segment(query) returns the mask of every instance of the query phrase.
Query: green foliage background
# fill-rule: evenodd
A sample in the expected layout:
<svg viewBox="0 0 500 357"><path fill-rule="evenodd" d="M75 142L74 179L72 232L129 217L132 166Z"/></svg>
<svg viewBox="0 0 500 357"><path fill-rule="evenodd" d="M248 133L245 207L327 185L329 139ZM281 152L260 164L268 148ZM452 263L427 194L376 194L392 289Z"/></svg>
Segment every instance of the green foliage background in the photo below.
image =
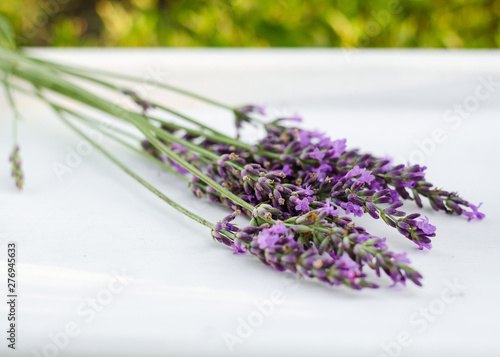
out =
<svg viewBox="0 0 500 357"><path fill-rule="evenodd" d="M16 32L18 45L31 46L207 46L225 47L229 46L278 47L437 47L453 48L497 48L500 43L500 0L337 0L333 1L319 0L206 0L126 0L122 1L100 0L0 0L0 12L10 19Z"/></svg>

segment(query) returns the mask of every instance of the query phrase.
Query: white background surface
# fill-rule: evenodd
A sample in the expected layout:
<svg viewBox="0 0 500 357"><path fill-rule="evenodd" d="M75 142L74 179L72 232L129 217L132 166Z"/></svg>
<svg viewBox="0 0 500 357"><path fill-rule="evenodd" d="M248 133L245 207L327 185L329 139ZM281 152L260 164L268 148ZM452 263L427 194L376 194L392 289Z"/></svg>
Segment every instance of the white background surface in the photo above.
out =
<svg viewBox="0 0 500 357"><path fill-rule="evenodd" d="M27 186L22 193L17 192L11 179L7 158L11 148L11 115L3 96L0 105L0 171L0 293L6 296L6 241L17 241L19 266L18 351L10 352L2 332L1 356L35 356L34 351L52 353L50 334L59 334L68 324L75 323L80 333L55 352L60 356L171 356L190 355L219 356L231 354L222 336L227 333L235 335L241 322L256 314L255 301L269 300L274 288L283 293L283 299L243 343L234 346L234 355L291 356L390 356L383 346L392 346L392 356L496 356L500 354L499 255L498 219L500 215L498 181L500 86L455 128L443 119L446 112L472 97L482 78L500 81L500 53L495 51L460 52L422 51L358 51L350 54L339 50L32 50L34 54L69 63L82 64L140 75L149 80L154 77L234 105L253 103L265 104L272 115L300 113L305 119L304 127L321 129L335 138L347 137L349 145L382 155L388 154L406 161L419 147L416 142L429 139L436 128L444 129L446 139L424 156L430 181L441 187L458 192L473 203L483 202L484 222L468 222L463 218L422 210L438 228L431 252L419 250L381 222L366 219L362 224L374 234L387 237L389 245L394 251L407 251L415 267L424 275L424 287L389 288L390 282L380 278L381 289L358 292L290 278L269 269L250 256L237 256L211 240L209 230L184 218L115 167L96 151L83 158L82 163L59 182L51 166L55 162L64 163L68 146L74 149L81 140L42 105L21 95L15 96L25 116L19 132ZM215 222L227 212L194 199L184 184L120 149L119 153L153 183L192 210ZM230 133L230 115L204 105L146 86L132 88ZM123 271L134 277L89 321L87 300L104 296L115 271ZM0 304L1 331L7 331L6 304ZM410 342L399 350L395 344L400 333L407 333ZM464 287L458 295L448 293L447 281ZM422 309L434 310L426 320ZM442 292L453 301L444 304ZM410 202L406 209L418 211Z"/></svg>

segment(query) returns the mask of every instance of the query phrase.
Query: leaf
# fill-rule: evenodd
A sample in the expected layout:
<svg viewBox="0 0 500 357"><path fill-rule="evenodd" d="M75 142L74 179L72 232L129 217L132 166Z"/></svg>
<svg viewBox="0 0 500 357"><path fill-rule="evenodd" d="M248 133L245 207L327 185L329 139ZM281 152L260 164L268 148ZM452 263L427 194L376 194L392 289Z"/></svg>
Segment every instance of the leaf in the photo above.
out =
<svg viewBox="0 0 500 357"><path fill-rule="evenodd" d="M0 14L0 47L9 50L13 50L16 48L15 41L15 36L9 21L4 15Z"/></svg>

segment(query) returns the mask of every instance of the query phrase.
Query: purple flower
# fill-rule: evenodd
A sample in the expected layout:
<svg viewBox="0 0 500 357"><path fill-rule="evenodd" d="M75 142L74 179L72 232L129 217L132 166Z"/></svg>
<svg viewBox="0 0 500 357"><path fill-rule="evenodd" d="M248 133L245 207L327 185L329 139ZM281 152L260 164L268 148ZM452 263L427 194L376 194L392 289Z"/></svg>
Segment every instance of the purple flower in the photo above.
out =
<svg viewBox="0 0 500 357"><path fill-rule="evenodd" d="M19 146L16 145L10 155L9 160L12 164L11 167L11 171L12 177L14 177L16 185L19 190L22 190L24 182L24 175L21 163L21 160L19 150L20 152Z"/></svg>
<svg viewBox="0 0 500 357"><path fill-rule="evenodd" d="M258 113L264 116L265 114L265 108L262 106L252 105L248 105L238 109L238 110L241 114L246 115L254 113Z"/></svg>
<svg viewBox="0 0 500 357"><path fill-rule="evenodd" d="M386 156L380 159L384 162L387 161L387 163L383 166L380 168L384 171L388 171L392 169L393 165L392 164L392 160L393 160L390 156Z"/></svg>
<svg viewBox="0 0 500 357"><path fill-rule="evenodd" d="M352 279L355 277L357 272L359 268L359 264L352 260L352 259L348 254L344 252L335 262L338 268L344 270L347 278Z"/></svg>
<svg viewBox="0 0 500 357"><path fill-rule="evenodd" d="M245 250L243 250L243 246L240 241L237 241L237 243L231 243L231 249L232 247L234 251L233 254L241 254L245 253Z"/></svg>
<svg viewBox="0 0 500 357"><path fill-rule="evenodd" d="M354 177L360 175L360 176L357 180L357 181L362 182L369 183L375 179L375 178L372 174L371 176L371 171L364 169L366 168L360 169L358 165L355 165L345 176L346 179Z"/></svg>
<svg viewBox="0 0 500 357"><path fill-rule="evenodd" d="M432 244L431 243L421 242L417 242L415 243L419 246L419 250L423 250L425 248L429 250L432 248Z"/></svg>
<svg viewBox="0 0 500 357"><path fill-rule="evenodd" d="M358 182L363 182L368 184L375 179L375 176L371 175L371 171L364 169L362 170L364 170L361 174L360 178L357 179Z"/></svg>
<svg viewBox="0 0 500 357"><path fill-rule="evenodd" d="M270 229L269 227L269 231L274 234L278 234L278 235L287 233L289 229L286 226L283 222L281 222L274 224Z"/></svg>
<svg viewBox="0 0 500 357"><path fill-rule="evenodd" d="M341 268L348 270L354 269L358 269L359 268L359 264L352 260L352 258L345 252L337 259L336 263L340 263Z"/></svg>
<svg viewBox="0 0 500 357"><path fill-rule="evenodd" d="M377 247L382 250L386 250L388 249L388 245L386 243L386 239L387 238L383 237L374 245ZM370 238L373 238L373 236L370 236Z"/></svg>
<svg viewBox="0 0 500 357"><path fill-rule="evenodd" d="M346 139L340 139L342 140L338 140L334 141L332 145L335 153L333 157L334 158L338 158L345 152L346 146Z"/></svg>
<svg viewBox="0 0 500 357"><path fill-rule="evenodd" d="M311 155L311 157L320 161L324 158L325 154L326 153L322 152L317 148L316 147Z"/></svg>
<svg viewBox="0 0 500 357"><path fill-rule="evenodd" d="M305 147L309 145L310 143L310 133L304 130L299 129L298 132L298 139L300 143L301 147Z"/></svg>
<svg viewBox="0 0 500 357"><path fill-rule="evenodd" d="M481 202L478 206L472 205L474 204L469 204L469 207L473 210L472 212L464 211L463 212L464 215L467 216L469 221L475 218L476 218L479 220L481 220L485 218L485 214L482 213L477 210L481 207L482 203Z"/></svg>
<svg viewBox="0 0 500 357"><path fill-rule="evenodd" d="M323 207L320 208L316 211L319 213L323 213L323 212L327 215L334 217L339 215L340 213L340 209L334 207L336 206L332 205L331 204L331 199L329 198L327 198Z"/></svg>
<svg viewBox="0 0 500 357"><path fill-rule="evenodd" d="M175 168L177 172L184 175L189 173L189 171L183 167L178 164L177 162L173 161L172 160L172 164Z"/></svg>
<svg viewBox="0 0 500 357"><path fill-rule="evenodd" d="M265 108L264 106L254 106L254 111L264 116L266 115Z"/></svg>
<svg viewBox="0 0 500 357"><path fill-rule="evenodd" d="M327 173L332 172L332 169L330 165L322 163L318 168L311 169L318 175L318 179L321 180L325 179L327 177Z"/></svg>
<svg viewBox="0 0 500 357"><path fill-rule="evenodd" d="M298 190L297 192L304 195L310 196L314 194L314 192L311 188L311 185L305 185L305 186Z"/></svg>
<svg viewBox="0 0 500 357"><path fill-rule="evenodd" d="M173 145L172 143L172 149L174 149L181 153L188 153L189 151L189 149L178 143L174 143Z"/></svg>
<svg viewBox="0 0 500 357"><path fill-rule="evenodd" d="M291 176L292 174L292 173L290 169L291 166L289 164L285 164L282 169L281 171L287 175L287 176Z"/></svg>
<svg viewBox="0 0 500 357"><path fill-rule="evenodd" d="M261 233L258 235L257 240L258 245L260 249L271 248L275 246L279 239L279 235L271 232L270 229L263 229Z"/></svg>
<svg viewBox="0 0 500 357"><path fill-rule="evenodd" d="M305 213L309 212L309 201L307 197L301 200L297 199L295 209L298 211L302 211Z"/></svg>
<svg viewBox="0 0 500 357"><path fill-rule="evenodd" d="M363 171L358 167L360 166L356 165L350 170L349 170L345 176L346 179L360 175Z"/></svg>
<svg viewBox="0 0 500 357"><path fill-rule="evenodd" d="M290 121L301 122L303 121L302 117L297 113L294 113L292 117L287 118L286 120Z"/></svg>
<svg viewBox="0 0 500 357"><path fill-rule="evenodd" d="M393 254L393 258L397 261L406 264L410 264L411 262L407 256L407 253L405 252L401 253L395 253Z"/></svg>
<svg viewBox="0 0 500 357"><path fill-rule="evenodd" d="M320 141L318 145L322 148L331 149L333 144L333 143L329 137L323 137Z"/></svg>
<svg viewBox="0 0 500 357"><path fill-rule="evenodd" d="M400 197L397 191L395 190L390 190L390 196L392 200L393 201L389 203L394 203L398 202Z"/></svg>
<svg viewBox="0 0 500 357"><path fill-rule="evenodd" d="M362 212L361 207L351 202L341 202L340 205L345 211L347 215L351 213L355 214L353 215L359 217L361 217L363 214L363 210Z"/></svg>
<svg viewBox="0 0 500 357"><path fill-rule="evenodd" d="M371 235L366 233L361 233L363 234L359 234L356 238L356 241L359 243L361 243L373 237Z"/></svg>
<svg viewBox="0 0 500 357"><path fill-rule="evenodd" d="M403 181L402 184L403 187L414 188L416 184L414 181Z"/></svg>
<svg viewBox="0 0 500 357"><path fill-rule="evenodd" d="M435 231L436 229L437 228L429 223L429 219L426 217L424 218L422 218L421 221L417 221L416 225L419 228L426 234L433 234Z"/></svg>

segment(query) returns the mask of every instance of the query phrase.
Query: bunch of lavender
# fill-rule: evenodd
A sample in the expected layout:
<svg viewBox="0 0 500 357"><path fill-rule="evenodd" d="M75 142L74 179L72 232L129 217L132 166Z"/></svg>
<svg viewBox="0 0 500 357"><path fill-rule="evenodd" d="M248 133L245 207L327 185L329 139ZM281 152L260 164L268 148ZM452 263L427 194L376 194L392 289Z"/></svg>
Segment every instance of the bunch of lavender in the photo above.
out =
<svg viewBox="0 0 500 357"><path fill-rule="evenodd" d="M162 126L169 134L158 133L160 143L178 154L210 178L255 208L251 210L231 200L163 154L161 148L147 140L142 141L142 147L157 160L170 164L179 174L191 176L191 189L197 197L207 196L209 200L244 213L251 219L250 226L241 230L229 223L236 214L227 217L216 225L214 236L218 241L232 247L238 253L249 252L277 270L288 270L333 284L343 283L353 288L374 287L376 284L366 282L360 270L348 280L344 275L340 280L336 275L344 272L330 266L338 259L351 259L359 269L366 265L380 274L381 269L396 283L404 283L408 278L419 286L421 275L410 267L406 254L397 254L388 250L385 240L368 233L361 227L355 225L350 216L361 216L366 213L376 219L382 218L384 222L418 245L420 249L431 248L431 238L435 236L435 227L417 213L407 214L399 209L404 199L415 199L419 207L423 206L419 195L426 196L434 209L481 220L485 216L478 212L476 207L454 194L431 188L432 184L425 181L424 167L399 165L394 167L388 159L359 154L356 150L346 151L346 140L332 140L321 133L282 126L283 118L265 125L267 136L250 148L238 147L191 133L180 135L183 130ZM237 111L236 118L237 126L241 128L241 116L246 114L248 123L252 121L247 112ZM306 266L295 267L296 262L305 263L300 257L310 257ZM296 249L284 251L293 237ZM222 235L221 229L229 230L233 235ZM312 261L317 262L316 270L310 271ZM412 188L413 198L405 189ZM199 156L192 156L193 149Z"/></svg>
<svg viewBox="0 0 500 357"><path fill-rule="evenodd" d="M231 111L234 115L238 136L233 138L159 103L148 102L133 90L114 84L112 78L140 83L139 78L58 64L37 59L9 49L0 49L0 65L10 89L33 95L48 104L62 121L92 144L119 167L175 209L211 229L214 240L232 248L234 252L251 254L275 270L286 271L333 285L345 285L354 289L378 287L367 274L371 269L377 275L385 274L396 284L404 284L408 280L420 286L422 275L412 268L405 253L395 253L389 250L385 239L372 234L355 224L354 218L367 214L375 219L380 219L422 249L430 249L435 227L417 213L406 213L401 210L404 200L413 200L419 207L423 206L422 198L426 198L433 209L456 215L463 215L470 219L481 219L485 216L474 206L457 195L437 188L425 180L425 168L418 165L393 165L391 160L347 149L346 139L334 140L322 133L285 124L302 120L297 116L264 121L264 108L257 106L232 107L166 84L155 84L164 89L174 91ZM230 209L232 213L214 224L188 210L151 185L84 132L84 127L100 127L97 120L47 97L45 92L52 92L63 98L71 98L90 108L96 109L138 130L142 134L136 135L114 126L104 134L187 183L195 196ZM129 97L137 106L137 110L127 110L75 83L74 79L84 80ZM249 144L239 139L244 137L247 124L261 125L267 134L261 140ZM182 120L182 125L157 118L156 111L166 112ZM248 224L241 228L233 223L237 215L247 216ZM16 171L17 182L22 182L22 172ZM10 82L11 76L28 86ZM20 171L20 160L12 158L14 162Z"/></svg>

